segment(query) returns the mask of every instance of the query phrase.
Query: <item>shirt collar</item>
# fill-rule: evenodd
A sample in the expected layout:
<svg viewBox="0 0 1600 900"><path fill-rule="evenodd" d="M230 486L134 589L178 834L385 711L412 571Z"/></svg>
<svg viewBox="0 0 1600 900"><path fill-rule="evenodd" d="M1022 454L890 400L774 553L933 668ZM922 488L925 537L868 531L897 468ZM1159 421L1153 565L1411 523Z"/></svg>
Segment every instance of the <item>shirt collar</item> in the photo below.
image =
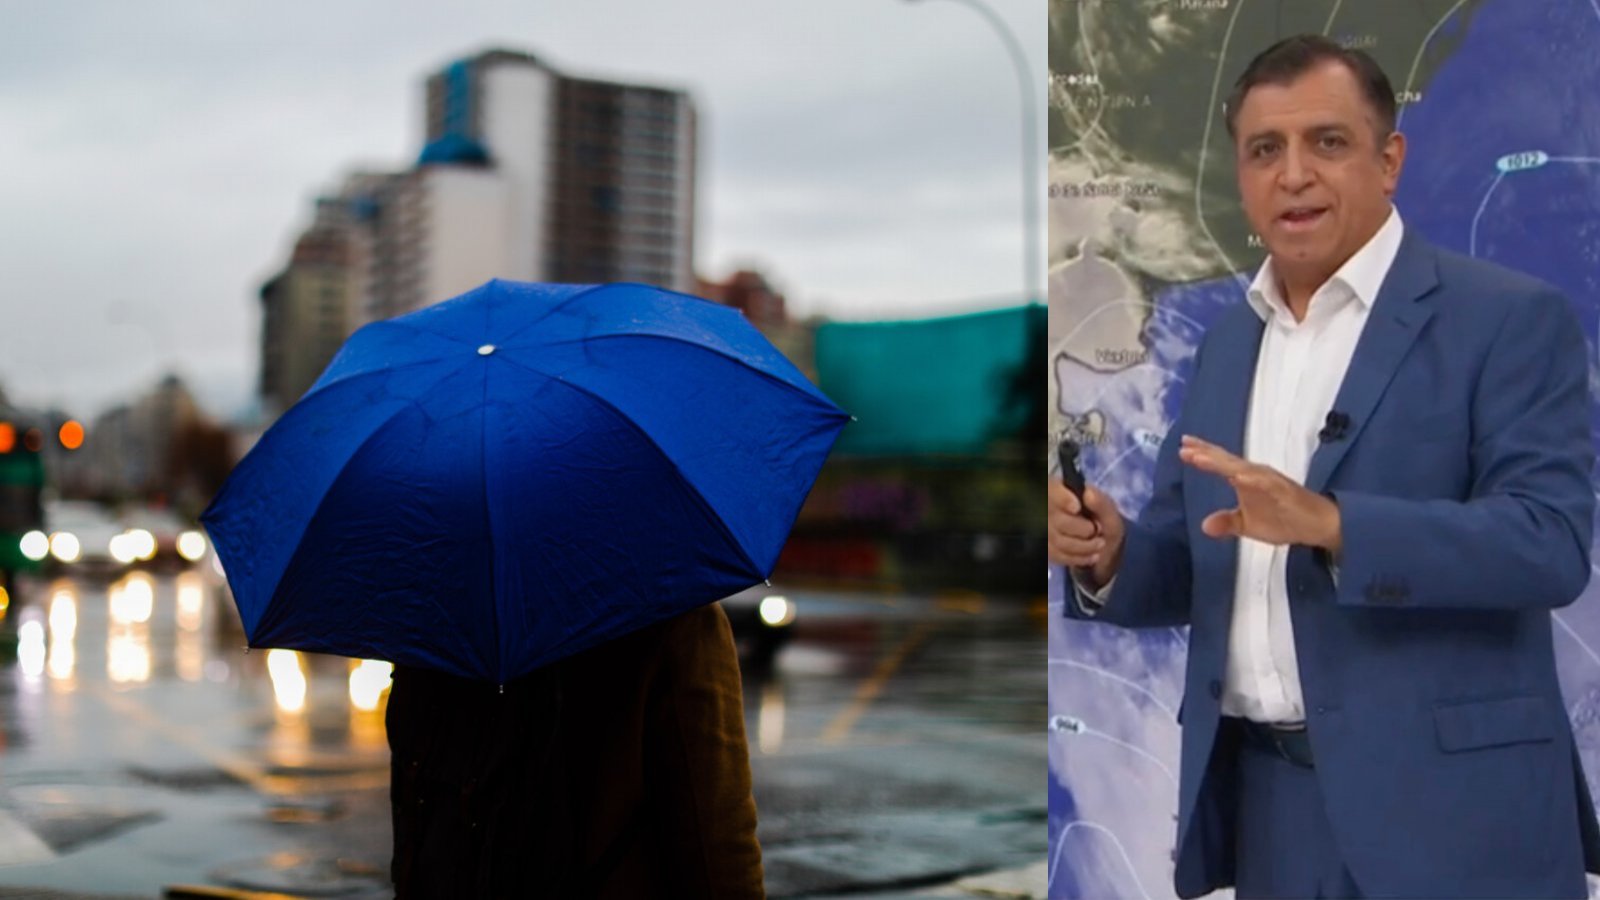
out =
<svg viewBox="0 0 1600 900"><path fill-rule="evenodd" d="M1398 253L1403 235L1404 227L1397 210L1392 207L1383 227L1330 277L1329 282L1338 281L1349 289L1369 311ZM1268 322L1276 309L1287 309L1278 287L1270 256L1258 271L1247 292L1246 301L1260 318Z"/></svg>

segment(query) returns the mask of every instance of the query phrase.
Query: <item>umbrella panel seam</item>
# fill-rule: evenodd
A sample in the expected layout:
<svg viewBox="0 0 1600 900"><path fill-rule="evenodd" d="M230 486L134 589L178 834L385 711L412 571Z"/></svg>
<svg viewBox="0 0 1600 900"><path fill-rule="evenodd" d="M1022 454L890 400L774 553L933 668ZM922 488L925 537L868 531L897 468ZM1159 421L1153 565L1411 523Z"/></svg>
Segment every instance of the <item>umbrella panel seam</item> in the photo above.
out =
<svg viewBox="0 0 1600 900"><path fill-rule="evenodd" d="M497 556L494 538L493 515L489 498L489 485L490 471L488 463L489 419L489 367L483 366L482 370L482 400L480 410L480 469L482 476L481 490L485 528L485 538L489 544L488 563L488 573L491 602L490 606L493 616L494 649L495 657L493 670L504 684L504 653L500 603L496 574Z"/></svg>
<svg viewBox="0 0 1600 900"><path fill-rule="evenodd" d="M667 335L635 332L599 335L579 339L556 342L544 346L555 346L563 344L583 344L616 339L649 339L665 341L705 352L744 367L754 374L779 385L810 400L825 412L830 412L819 401L820 388L816 388L817 394L810 393L803 388L758 367L745 360L716 348L684 338ZM842 419L848 419L849 415L841 410L837 416ZM501 344L500 349L511 350L522 349Z"/></svg>
<svg viewBox="0 0 1600 900"><path fill-rule="evenodd" d="M299 534L294 539L294 550L290 553L283 570L276 574L271 594L267 598L256 621L257 627L266 618L276 599L283 577L298 555L307 531L320 513L330 490L343 476L353 459L398 415L407 407L402 406L381 419L367 436L361 440L328 480L327 487L322 492ZM355 374L324 386L316 392L320 395L325 390L336 385L343 385L357 378L385 374L393 370L374 370ZM264 446L264 440L247 455L246 460ZM409 405L418 405L415 400L411 400ZM399 401L405 398L394 397ZM271 435L272 428L266 434Z"/></svg>
<svg viewBox="0 0 1600 900"><path fill-rule="evenodd" d="M353 461L401 414L414 408L422 417L430 422L435 421L418 399L394 397L406 404L381 420L340 465L338 470L329 481L328 489L323 492L311 514L305 520L305 526L295 540L295 549L290 555L257 619L256 630L260 630L263 623L267 621L277 603L284 575L290 570L304 545L305 536L322 512L332 487L342 479ZM449 613L436 597L426 594L421 594L447 618ZM477 656L470 642L463 641L463 646L471 656ZM251 637L250 646L256 646ZM479 659L480 664L486 661ZM382 374L375 372L367 374Z"/></svg>
<svg viewBox="0 0 1600 900"><path fill-rule="evenodd" d="M511 364L582 394L609 410L631 430L641 437L679 477L694 499L721 533L738 552L743 561L758 578L765 578L767 573L761 572L743 543L737 539L716 509L670 455L642 428L633 419L607 399L577 384L555 376L509 357L501 357L502 361Z"/></svg>
<svg viewBox="0 0 1600 900"><path fill-rule="evenodd" d="M610 284L602 284L589 286L563 299L547 310L537 318L500 339L499 343L503 346L507 342L514 340L521 336L564 308L569 304L591 294L611 286Z"/></svg>
<svg viewBox="0 0 1600 900"><path fill-rule="evenodd" d="M308 392L306 398L320 393L335 386L344 384L354 379L367 376L386 375L423 366L451 361L453 356L439 356L426 359L420 359L398 364L381 364L381 367L360 370L341 375L326 383L316 386L315 391ZM398 400L413 400L416 398L407 398L393 394L389 395ZM433 334L414 328L407 329L420 334Z"/></svg>

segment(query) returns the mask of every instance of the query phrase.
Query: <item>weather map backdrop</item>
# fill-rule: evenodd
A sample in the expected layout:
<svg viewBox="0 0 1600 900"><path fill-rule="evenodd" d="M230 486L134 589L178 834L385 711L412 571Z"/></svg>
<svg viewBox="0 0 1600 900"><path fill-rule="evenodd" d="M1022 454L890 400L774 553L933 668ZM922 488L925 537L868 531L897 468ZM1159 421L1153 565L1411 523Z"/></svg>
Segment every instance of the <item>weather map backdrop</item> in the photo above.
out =
<svg viewBox="0 0 1600 900"><path fill-rule="evenodd" d="M1132 515L1148 500L1155 452L1180 407L1197 342L1222 309L1237 301L1265 255L1238 208L1231 144L1219 111L1232 83L1252 56L1283 35L1314 31L1372 53L1393 81L1410 150L1396 202L1405 223L1444 247L1520 269L1559 286L1575 304L1593 349L1600 315L1600 0L1050 0L1049 354L1052 427L1084 444L1088 476ZM1179 732L1174 716L1181 696L1187 633L1181 629L1133 632L1060 618L1064 577L1051 571L1049 873L1051 898L1171 898ZM1592 792L1600 789L1600 579L1554 620L1561 679Z"/></svg>

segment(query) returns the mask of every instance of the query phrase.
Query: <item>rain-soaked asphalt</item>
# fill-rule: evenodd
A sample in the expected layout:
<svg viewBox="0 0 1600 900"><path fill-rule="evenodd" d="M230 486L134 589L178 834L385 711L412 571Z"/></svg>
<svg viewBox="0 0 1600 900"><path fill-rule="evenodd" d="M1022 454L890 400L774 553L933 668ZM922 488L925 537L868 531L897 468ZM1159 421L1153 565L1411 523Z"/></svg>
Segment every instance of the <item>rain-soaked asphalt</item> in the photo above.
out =
<svg viewBox="0 0 1600 900"><path fill-rule="evenodd" d="M0 897L24 888L150 897L179 885L224 886L316 896L387 897L387 752L380 711L387 672L339 658L245 652L222 580L204 567L181 573L25 582L0 622ZM769 894L773 896L962 896L939 886L966 874L1035 864L1045 853L1045 658L1042 604L961 594L927 597L787 591L798 612L792 637L769 674L746 676L746 709Z"/></svg>

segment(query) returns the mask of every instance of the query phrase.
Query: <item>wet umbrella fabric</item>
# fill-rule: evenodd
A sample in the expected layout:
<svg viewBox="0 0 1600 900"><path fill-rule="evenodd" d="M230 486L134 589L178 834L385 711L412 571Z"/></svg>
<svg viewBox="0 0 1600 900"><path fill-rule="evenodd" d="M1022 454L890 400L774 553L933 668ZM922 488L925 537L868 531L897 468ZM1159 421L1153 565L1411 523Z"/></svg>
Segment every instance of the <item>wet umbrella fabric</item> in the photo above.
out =
<svg viewBox="0 0 1600 900"><path fill-rule="evenodd" d="M314 387L271 428L240 463L203 517L225 570L251 646L290 648L388 660L501 683L579 650L750 586L767 577L828 452L847 418L732 308L640 285L573 286L494 281L454 300L363 328L350 338Z"/></svg>

